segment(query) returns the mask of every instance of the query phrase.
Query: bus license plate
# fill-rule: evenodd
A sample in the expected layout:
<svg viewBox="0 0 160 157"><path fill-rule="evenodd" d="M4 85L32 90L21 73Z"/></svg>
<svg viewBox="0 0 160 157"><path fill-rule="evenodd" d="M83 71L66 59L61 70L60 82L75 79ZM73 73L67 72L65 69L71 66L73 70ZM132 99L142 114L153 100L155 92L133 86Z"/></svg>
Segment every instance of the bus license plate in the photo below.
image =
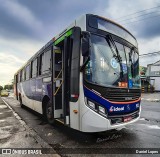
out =
<svg viewBox="0 0 160 157"><path fill-rule="evenodd" d="M124 122L128 122L128 121L132 120L132 117L130 116L126 116L128 117L124 117Z"/></svg>

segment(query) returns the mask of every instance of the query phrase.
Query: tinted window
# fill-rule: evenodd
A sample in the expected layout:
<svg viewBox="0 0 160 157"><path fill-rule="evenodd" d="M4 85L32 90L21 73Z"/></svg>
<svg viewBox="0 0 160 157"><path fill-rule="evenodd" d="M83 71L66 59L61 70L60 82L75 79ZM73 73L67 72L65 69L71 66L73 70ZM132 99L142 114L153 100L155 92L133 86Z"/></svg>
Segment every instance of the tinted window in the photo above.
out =
<svg viewBox="0 0 160 157"><path fill-rule="evenodd" d="M20 82L20 71L18 74L18 82Z"/></svg>
<svg viewBox="0 0 160 157"><path fill-rule="evenodd" d="M20 76L20 83L22 80L22 69L19 74Z"/></svg>
<svg viewBox="0 0 160 157"><path fill-rule="evenodd" d="M48 51L43 54L45 55L42 55L42 74L48 73L51 69L51 50Z"/></svg>
<svg viewBox="0 0 160 157"><path fill-rule="evenodd" d="M37 59L35 59L32 63L32 71L31 76L32 78L37 76Z"/></svg>
<svg viewBox="0 0 160 157"><path fill-rule="evenodd" d="M39 75L43 74L42 73L42 60L44 60L44 53L40 55L39 60Z"/></svg>
<svg viewBox="0 0 160 157"><path fill-rule="evenodd" d="M26 80L25 79L25 69L23 69L22 72L22 81Z"/></svg>
<svg viewBox="0 0 160 157"><path fill-rule="evenodd" d="M30 70L30 66L29 64L26 68L26 80L30 79L29 78Z"/></svg>

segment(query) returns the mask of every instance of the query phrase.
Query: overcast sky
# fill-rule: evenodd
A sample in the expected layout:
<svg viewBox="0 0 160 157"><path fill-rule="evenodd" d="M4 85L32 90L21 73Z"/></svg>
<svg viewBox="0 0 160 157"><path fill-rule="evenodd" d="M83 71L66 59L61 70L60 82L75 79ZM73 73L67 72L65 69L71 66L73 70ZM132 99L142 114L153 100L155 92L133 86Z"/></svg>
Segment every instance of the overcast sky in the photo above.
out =
<svg viewBox="0 0 160 157"><path fill-rule="evenodd" d="M95 14L109 18L116 21L122 25L127 29L136 37L138 41L139 49L140 54L143 54L158 51L160 50L160 6L160 2L157 0L0 0L0 85L10 83L13 78L14 73L37 51L44 45L52 38L61 31L67 26L75 19L81 15L86 13L90 13ZM144 65L160 60L160 55L149 57L141 58L141 64ZM139 11L146 10L144 13ZM147 17L152 16L152 19ZM147 13L149 15L142 15ZM136 14L132 13L139 12ZM140 22L133 22L138 21Z"/></svg>

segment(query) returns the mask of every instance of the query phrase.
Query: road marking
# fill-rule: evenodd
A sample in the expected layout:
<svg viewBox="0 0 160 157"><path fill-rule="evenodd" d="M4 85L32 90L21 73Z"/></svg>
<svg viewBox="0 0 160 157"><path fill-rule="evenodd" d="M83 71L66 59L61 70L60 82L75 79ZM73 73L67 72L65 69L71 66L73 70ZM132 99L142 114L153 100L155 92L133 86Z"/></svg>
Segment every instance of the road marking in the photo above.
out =
<svg viewBox="0 0 160 157"><path fill-rule="evenodd" d="M145 120L145 118L141 118L138 120Z"/></svg>
<svg viewBox="0 0 160 157"><path fill-rule="evenodd" d="M5 105L0 105L0 109L4 109L8 107Z"/></svg>
<svg viewBox="0 0 160 157"><path fill-rule="evenodd" d="M155 129L160 129L160 127L157 125L151 125L147 127L150 127L148 128Z"/></svg>
<svg viewBox="0 0 160 157"><path fill-rule="evenodd" d="M143 124L138 124L141 125L142 125L150 129L160 129L160 126L156 125Z"/></svg>

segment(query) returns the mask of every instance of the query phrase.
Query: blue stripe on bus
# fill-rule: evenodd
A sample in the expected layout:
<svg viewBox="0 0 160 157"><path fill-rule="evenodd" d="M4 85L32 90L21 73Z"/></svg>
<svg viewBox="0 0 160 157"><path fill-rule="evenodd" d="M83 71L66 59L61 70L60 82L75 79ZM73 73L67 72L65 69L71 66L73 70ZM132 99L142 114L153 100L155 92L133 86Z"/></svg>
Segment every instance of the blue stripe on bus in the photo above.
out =
<svg viewBox="0 0 160 157"><path fill-rule="evenodd" d="M86 97L96 102L101 105L105 108L106 108L109 114L115 113L119 113L117 114L122 113L133 112L137 110L138 109L140 105L140 101L139 101L132 103L125 104L121 103L123 104L118 104L112 103L108 101L104 98L103 98L100 96L96 94L90 90L85 87L84 88L84 93L85 97ZM121 110L119 111L114 111L110 112L111 108L113 109L115 108L120 109L121 107Z"/></svg>
<svg viewBox="0 0 160 157"><path fill-rule="evenodd" d="M33 79L31 80L30 80L23 82L19 84L18 83L18 88L21 94L24 93L21 91L24 91L25 96L29 99L30 99L42 102L43 97L46 95L51 99L52 95L51 83L42 83L42 79Z"/></svg>

